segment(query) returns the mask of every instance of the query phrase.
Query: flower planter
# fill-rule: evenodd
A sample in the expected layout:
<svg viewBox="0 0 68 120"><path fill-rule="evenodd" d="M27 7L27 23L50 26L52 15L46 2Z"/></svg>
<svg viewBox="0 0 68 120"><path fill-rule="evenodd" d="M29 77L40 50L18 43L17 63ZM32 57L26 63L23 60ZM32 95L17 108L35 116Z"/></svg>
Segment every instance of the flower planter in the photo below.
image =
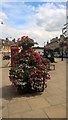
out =
<svg viewBox="0 0 68 120"><path fill-rule="evenodd" d="M21 51L18 52L18 54L16 54L14 63L15 67L14 65L10 70L9 74L10 80L15 87L19 93L28 93L39 92L43 92L44 90L47 86L47 79L49 79L49 76L48 76L46 64L48 62L44 62L47 61L38 54L40 53L38 53L31 48L30 47L34 45L34 44L33 40L27 37L22 37L20 42L19 40L18 43L20 48L21 46Z"/></svg>

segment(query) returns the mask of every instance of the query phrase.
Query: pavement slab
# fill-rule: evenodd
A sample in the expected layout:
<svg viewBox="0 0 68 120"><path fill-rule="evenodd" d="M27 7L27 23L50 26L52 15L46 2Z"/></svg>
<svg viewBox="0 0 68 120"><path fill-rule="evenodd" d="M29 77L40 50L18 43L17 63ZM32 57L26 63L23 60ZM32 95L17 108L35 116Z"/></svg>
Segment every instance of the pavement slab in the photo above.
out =
<svg viewBox="0 0 68 120"><path fill-rule="evenodd" d="M0 72L2 69L2 117L5 118L49 118L47 119L56 118L65 118L66 116L66 106L67 108L66 103L66 61L61 61L60 59L56 59L57 63L55 63L55 68L56 68L55 70L51 70L50 72L51 78L52 79L48 80L48 85L46 89L45 89L43 93L39 94L35 93L37 94L31 94L19 95L13 88L9 79L9 71L10 67L8 68L9 67L4 68L0 68ZM6 61L2 61L4 62L3 66L4 65ZM0 77L1 79L1 75Z"/></svg>
<svg viewBox="0 0 68 120"><path fill-rule="evenodd" d="M36 109L39 108L37 109L41 108L50 106L50 105L47 101L46 99L45 101L45 99L41 97L36 97L38 98L29 99L28 102L32 109Z"/></svg>
<svg viewBox="0 0 68 120"><path fill-rule="evenodd" d="M43 109L46 114L47 112L48 117L51 118L66 118L66 109L61 105L56 105Z"/></svg>
<svg viewBox="0 0 68 120"><path fill-rule="evenodd" d="M9 114L19 113L22 112L26 112L31 110L31 108L27 102L26 101L20 102L18 101L10 104L9 102L8 108Z"/></svg>
<svg viewBox="0 0 68 120"><path fill-rule="evenodd" d="M44 110L38 109L34 110L30 111L32 112L27 112L23 114L22 113L22 118L48 118L47 114L44 112L42 111Z"/></svg>
<svg viewBox="0 0 68 120"><path fill-rule="evenodd" d="M54 95L56 96L45 97L46 100L52 105L56 105L66 103L66 99L65 99L60 95Z"/></svg>

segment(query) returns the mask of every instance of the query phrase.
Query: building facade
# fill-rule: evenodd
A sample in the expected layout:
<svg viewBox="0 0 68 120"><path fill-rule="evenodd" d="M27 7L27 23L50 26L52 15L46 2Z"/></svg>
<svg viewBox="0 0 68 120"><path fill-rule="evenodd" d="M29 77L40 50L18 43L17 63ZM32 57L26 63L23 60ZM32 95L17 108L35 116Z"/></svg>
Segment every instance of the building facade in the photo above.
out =
<svg viewBox="0 0 68 120"><path fill-rule="evenodd" d="M36 50L36 53L37 51L40 55L44 55L44 47L34 47L32 48Z"/></svg>
<svg viewBox="0 0 68 120"><path fill-rule="evenodd" d="M59 44L60 38L59 40L57 36L56 38L51 39L49 44L48 42L46 45L46 46L49 50L50 49L54 50L58 48L59 48Z"/></svg>
<svg viewBox="0 0 68 120"><path fill-rule="evenodd" d="M48 49L52 49L53 51L58 53L61 54L62 54L62 50L63 52L63 54L68 54L68 37L64 37L63 35L60 35L60 38L57 37L50 40L50 43L47 43L46 46Z"/></svg>
<svg viewBox="0 0 68 120"><path fill-rule="evenodd" d="M16 44L15 40L10 41L7 37L6 39L0 39L0 50L3 55L7 54L11 52L11 47L12 45L16 45Z"/></svg>

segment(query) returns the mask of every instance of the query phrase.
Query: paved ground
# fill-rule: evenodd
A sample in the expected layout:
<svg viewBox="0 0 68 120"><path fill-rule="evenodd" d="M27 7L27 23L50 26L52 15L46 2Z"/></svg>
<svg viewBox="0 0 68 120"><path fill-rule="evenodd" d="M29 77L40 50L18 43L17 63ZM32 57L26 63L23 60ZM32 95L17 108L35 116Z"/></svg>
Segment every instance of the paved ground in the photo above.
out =
<svg viewBox="0 0 68 120"><path fill-rule="evenodd" d="M63 61L62 62L59 58L57 61L57 63L55 63L56 67L56 70L54 70L50 71L51 78L52 79L48 81L48 86L42 94L35 94L31 95L33 94L21 95L17 94L13 89L11 85L11 82L9 80L9 68L2 68L2 94L3 92L2 97L2 117L5 118L66 118L66 64L65 60Z"/></svg>

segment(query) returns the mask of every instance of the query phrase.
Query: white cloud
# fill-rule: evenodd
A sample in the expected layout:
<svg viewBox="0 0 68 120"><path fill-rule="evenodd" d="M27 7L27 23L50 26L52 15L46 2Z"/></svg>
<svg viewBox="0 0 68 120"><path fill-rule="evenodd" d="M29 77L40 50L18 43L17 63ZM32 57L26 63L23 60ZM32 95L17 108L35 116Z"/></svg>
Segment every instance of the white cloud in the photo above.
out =
<svg viewBox="0 0 68 120"><path fill-rule="evenodd" d="M41 6L37 9L38 13L36 15L37 20L37 24L40 25L40 26L45 28L45 30L50 31L56 31L61 29L63 25L66 21L66 11L64 6L61 5L60 4L58 9L56 6L54 6L53 2L52 4L48 3L49 4L43 4L45 5Z"/></svg>
<svg viewBox="0 0 68 120"><path fill-rule="evenodd" d="M7 15L5 13L1 12L0 13L0 22L2 22L6 20L7 19L8 19Z"/></svg>
<svg viewBox="0 0 68 120"><path fill-rule="evenodd" d="M30 38L35 39L33 40L38 42L40 46L43 46L44 45L44 41L45 43L46 41L52 39L50 38L55 37L59 35L60 35L60 31L54 32L50 32L46 31L40 27L36 25L32 26L28 26L25 28L23 27L22 29L18 29L5 25L3 25L2 28L2 38L7 38L5 37L11 38L9 37L16 38L16 39L24 35L28 35ZM1 29L0 32L1 34Z"/></svg>
<svg viewBox="0 0 68 120"><path fill-rule="evenodd" d="M2 31L2 36L3 38L8 37L16 38L20 37L24 35L27 35L39 43L40 46L43 46L45 41L52 39L54 37L60 36L61 32L61 30L64 24L65 24L66 18L66 13L64 5L58 4L58 7L53 4L54 3L49 3L41 5L35 8L33 7L35 6L28 5L27 7L26 3L22 5L24 5L25 6L21 6L25 8L26 7L30 13L28 17L29 17L30 23L29 21L27 25L24 26L23 24L21 27L16 27L12 26L12 27L9 25L7 23L0 26L1 30L0 28L0 34ZM9 19L5 13L2 13L3 18L4 20ZM18 9L17 9L19 13L21 10L22 9L21 7L20 11L19 10L19 6ZM36 14L32 14L32 9L35 13ZM21 16L16 16L18 15L17 13L15 17L16 17L16 18ZM11 6L13 7L12 4ZM22 14L21 15L23 18ZM28 21L28 19L26 20ZM13 15L13 12L12 13ZM27 19L27 16L26 17Z"/></svg>

